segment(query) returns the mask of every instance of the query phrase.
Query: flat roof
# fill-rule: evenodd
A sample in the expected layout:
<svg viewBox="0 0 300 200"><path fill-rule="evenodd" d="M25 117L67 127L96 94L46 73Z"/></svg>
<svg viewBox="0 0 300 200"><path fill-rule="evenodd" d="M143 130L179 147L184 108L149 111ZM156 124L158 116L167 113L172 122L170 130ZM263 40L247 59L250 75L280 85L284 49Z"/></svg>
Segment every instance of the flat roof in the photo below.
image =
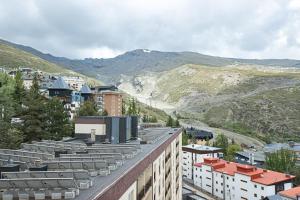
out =
<svg viewBox="0 0 300 200"><path fill-rule="evenodd" d="M149 129L144 129L151 133L156 135L160 135L159 139L154 142L146 144L140 144L141 152L134 157L130 159L126 159L124 164L116 170L111 172L108 176L98 176L94 178L94 182L93 187L86 190L80 190L80 194L74 199L79 200L85 199L87 200L102 199L106 198L101 195L111 188L119 181L127 175L130 175L129 172L131 173L137 166L140 163L147 157L151 156L154 160L153 152L161 146L170 139L173 139L174 136L178 136L175 134L181 132L181 129L165 128L151 128ZM120 188L114 188L117 192ZM126 143L129 144L131 143ZM123 188L124 190L124 185Z"/></svg>
<svg viewBox="0 0 300 200"><path fill-rule="evenodd" d="M182 147L198 150L213 150L211 151L216 150L222 150L221 148L208 146L196 144L188 144L190 145L186 145Z"/></svg>

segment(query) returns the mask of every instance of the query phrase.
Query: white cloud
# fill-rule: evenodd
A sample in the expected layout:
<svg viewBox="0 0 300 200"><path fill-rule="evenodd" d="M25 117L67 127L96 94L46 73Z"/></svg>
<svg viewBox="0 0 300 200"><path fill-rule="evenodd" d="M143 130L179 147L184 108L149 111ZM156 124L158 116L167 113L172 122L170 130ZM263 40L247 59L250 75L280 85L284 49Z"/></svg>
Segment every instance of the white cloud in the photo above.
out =
<svg viewBox="0 0 300 200"><path fill-rule="evenodd" d="M299 58L300 52L299 38L300 34L300 7L299 0L209 0L124 0L120 1L114 0L88 0L84 1L70 0L29 0L25 1L19 0L0 0L0 27L6 27L0 29L0 38L24 44L58 56L64 56L72 58L97 57L110 57L126 51L141 48L168 51L195 51L212 55L223 56L253 58Z"/></svg>

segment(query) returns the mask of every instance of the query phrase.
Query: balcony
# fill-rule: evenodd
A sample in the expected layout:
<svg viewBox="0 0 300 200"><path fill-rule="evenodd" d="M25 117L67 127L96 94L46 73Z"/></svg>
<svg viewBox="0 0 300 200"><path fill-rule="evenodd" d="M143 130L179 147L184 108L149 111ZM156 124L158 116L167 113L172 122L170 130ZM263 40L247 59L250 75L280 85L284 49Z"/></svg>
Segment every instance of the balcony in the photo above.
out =
<svg viewBox="0 0 300 200"><path fill-rule="evenodd" d="M152 184L152 177L150 177L150 178L145 185L142 191L140 192L139 193L137 199L138 200L142 200L146 198L144 197L147 197L149 193L150 190L151 192Z"/></svg>

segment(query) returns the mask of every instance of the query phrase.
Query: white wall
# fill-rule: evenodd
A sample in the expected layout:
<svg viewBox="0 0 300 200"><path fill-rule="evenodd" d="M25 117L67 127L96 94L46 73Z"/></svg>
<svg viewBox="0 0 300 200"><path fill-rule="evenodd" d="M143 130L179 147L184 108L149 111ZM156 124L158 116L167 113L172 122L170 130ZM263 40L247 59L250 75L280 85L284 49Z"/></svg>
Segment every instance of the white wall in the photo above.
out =
<svg viewBox="0 0 300 200"><path fill-rule="evenodd" d="M104 124L75 124L75 134L91 134L92 129L95 129L95 134L98 135L105 135L106 133L106 125Z"/></svg>
<svg viewBox="0 0 300 200"><path fill-rule="evenodd" d="M136 187L137 189L137 182L135 181L127 190L119 199L120 200L136 200L137 192Z"/></svg>

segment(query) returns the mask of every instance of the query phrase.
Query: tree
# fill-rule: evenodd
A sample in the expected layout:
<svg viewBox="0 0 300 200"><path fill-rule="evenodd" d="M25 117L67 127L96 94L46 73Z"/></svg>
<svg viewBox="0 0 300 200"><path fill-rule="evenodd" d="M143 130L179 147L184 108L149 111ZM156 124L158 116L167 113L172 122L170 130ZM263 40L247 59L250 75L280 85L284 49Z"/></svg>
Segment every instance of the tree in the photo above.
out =
<svg viewBox="0 0 300 200"><path fill-rule="evenodd" d="M126 113L126 107L125 102L122 98L122 115L125 115Z"/></svg>
<svg viewBox="0 0 300 200"><path fill-rule="evenodd" d="M137 108L136 101L134 98L130 98L132 99L130 100L128 109L127 114L130 115L138 115L139 113L139 109Z"/></svg>
<svg viewBox="0 0 300 200"><path fill-rule="evenodd" d="M26 142L30 142L33 140L39 140L46 136L45 128L46 124L45 102L41 94L40 96L37 75L35 75L33 81L33 83L28 93L24 102L24 106L22 110L22 114L21 118L23 121L22 131L24 132L25 140Z"/></svg>
<svg viewBox="0 0 300 200"><path fill-rule="evenodd" d="M54 97L47 102L46 107L46 123L46 131L48 134L45 138L53 140L60 140L64 137L69 136L71 136L72 131L72 127L69 121L68 113L67 112L64 108L64 106L60 100L56 97Z"/></svg>
<svg viewBox="0 0 300 200"><path fill-rule="evenodd" d="M193 133L192 131L191 136L191 142L192 144L196 144L197 143L197 139L194 131Z"/></svg>
<svg viewBox="0 0 300 200"><path fill-rule="evenodd" d="M188 145L188 140L189 136L185 133L187 132L183 132L182 135L182 145Z"/></svg>
<svg viewBox="0 0 300 200"><path fill-rule="evenodd" d="M78 115L81 116L96 116L100 114L98 113L96 104L93 101L89 100L87 102L86 100L80 108L79 107Z"/></svg>
<svg viewBox="0 0 300 200"><path fill-rule="evenodd" d="M19 113L21 111L21 107L25 98L26 92L23 84L22 73L19 71L18 70L15 77L15 81L13 97L17 107L17 112Z"/></svg>
<svg viewBox="0 0 300 200"><path fill-rule="evenodd" d="M1 134L0 141L0 148L9 149L18 149L23 140L23 136L21 132L17 129L12 126L9 122L6 122L2 120L0 120L0 136Z"/></svg>
<svg viewBox="0 0 300 200"><path fill-rule="evenodd" d="M228 147L228 138L223 134L219 134L216 138L214 145L215 146L223 149L224 151L225 156L227 152L226 151Z"/></svg>
<svg viewBox="0 0 300 200"><path fill-rule="evenodd" d="M267 168L268 169L272 170L286 173L290 173L294 168L296 163L296 157L295 152L286 149L282 149L275 152L266 154L266 159L265 163Z"/></svg>
<svg viewBox="0 0 300 200"><path fill-rule="evenodd" d="M178 119L177 118L174 122L174 127L180 127L180 123Z"/></svg>
<svg viewBox="0 0 300 200"><path fill-rule="evenodd" d="M228 146L226 150L227 153L226 154L225 159L229 161L234 161L236 152L237 152L242 150L240 146L236 144L232 144Z"/></svg>
<svg viewBox="0 0 300 200"><path fill-rule="evenodd" d="M168 127L172 127L174 123L173 122L173 118L170 116L168 116L168 119L166 125Z"/></svg>
<svg viewBox="0 0 300 200"><path fill-rule="evenodd" d="M12 97L12 96L14 92L14 80L11 78L6 74L0 73L0 119L6 121L6 122L10 122L12 116L15 115L15 102Z"/></svg>
<svg viewBox="0 0 300 200"><path fill-rule="evenodd" d="M107 110L105 110L102 112L102 116L108 116L108 114Z"/></svg>

